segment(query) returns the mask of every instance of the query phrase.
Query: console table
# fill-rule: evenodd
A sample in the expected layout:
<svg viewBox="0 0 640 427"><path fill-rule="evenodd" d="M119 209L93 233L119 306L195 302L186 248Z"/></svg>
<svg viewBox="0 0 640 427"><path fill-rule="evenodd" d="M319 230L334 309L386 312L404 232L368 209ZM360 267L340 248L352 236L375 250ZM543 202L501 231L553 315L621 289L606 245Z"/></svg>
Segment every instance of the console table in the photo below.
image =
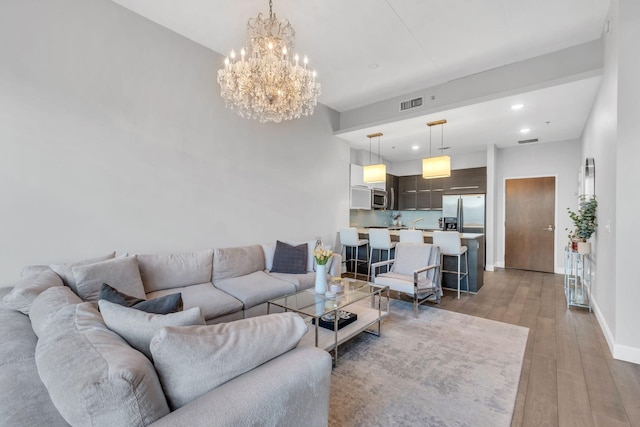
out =
<svg viewBox="0 0 640 427"><path fill-rule="evenodd" d="M590 293L591 259L589 254L581 254L570 247L565 247L564 252L564 290L568 308L572 306L587 308L591 311Z"/></svg>

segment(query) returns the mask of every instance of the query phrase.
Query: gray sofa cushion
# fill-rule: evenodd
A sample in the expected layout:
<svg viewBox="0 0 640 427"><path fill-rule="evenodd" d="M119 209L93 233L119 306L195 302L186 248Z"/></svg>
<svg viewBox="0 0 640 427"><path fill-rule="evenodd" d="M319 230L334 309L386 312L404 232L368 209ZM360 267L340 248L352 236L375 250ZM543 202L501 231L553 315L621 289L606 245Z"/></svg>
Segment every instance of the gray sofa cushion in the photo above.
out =
<svg viewBox="0 0 640 427"><path fill-rule="evenodd" d="M203 283L206 282L211 282L212 277L213 259L213 249L203 249L205 250L179 253L155 254L149 254L137 255L140 271L146 293Z"/></svg>
<svg viewBox="0 0 640 427"><path fill-rule="evenodd" d="M99 305L100 311L105 323L109 329L115 332L127 341L131 346L144 354L151 360L151 354L149 348L149 344L155 332L165 326L181 326L204 325L204 321L200 308L196 307L188 310L164 315L160 314L153 314L115 304L105 300L100 300Z"/></svg>
<svg viewBox="0 0 640 427"><path fill-rule="evenodd" d="M47 269L38 273L30 275L21 279L17 285L12 289L10 293L4 296L3 301L7 306L28 315L32 304L36 297L50 287L59 286L63 286L62 279L56 273L49 269Z"/></svg>
<svg viewBox="0 0 640 427"><path fill-rule="evenodd" d="M167 290L158 291L147 294L147 298L151 299L160 297L177 292L182 293L183 305L183 309L186 310L195 307L200 307L205 320L208 320L229 314L238 312L243 309L243 305L239 300L215 287L209 282L195 285Z"/></svg>
<svg viewBox="0 0 640 427"><path fill-rule="evenodd" d="M213 282L216 283L221 280L244 276L265 269L265 260L263 248L259 245L241 247L216 249L214 251L213 274Z"/></svg>
<svg viewBox="0 0 640 427"><path fill-rule="evenodd" d="M114 288L129 295L142 299L146 298L138 266L136 257L119 257L114 259L104 261L92 264L71 267L76 281L77 293L84 301L97 301L99 298L100 290L103 283L107 283Z"/></svg>
<svg viewBox="0 0 640 427"><path fill-rule="evenodd" d="M81 426L145 426L169 413L169 409L157 376L150 361L141 353L130 347L122 338L107 328L93 302L70 304L57 308L56 313L39 338L36 349L36 363L41 377L56 408L69 424Z"/></svg>
<svg viewBox="0 0 640 427"><path fill-rule="evenodd" d="M34 358L37 338L33 331L28 316L9 308L0 301L0 388L2 395L0 402L0 426L66 426L67 424L59 414L52 402L44 385L39 378Z"/></svg>
<svg viewBox="0 0 640 427"><path fill-rule="evenodd" d="M173 427L178 426L201 427L259 426L297 427L302 426L308 427L328 425L331 370L332 366L331 357L326 351L313 347L300 346L218 387L185 406L156 421L151 427ZM201 415L211 413L216 415L207 419ZM238 397L241 396L241 404Z"/></svg>
<svg viewBox="0 0 640 427"><path fill-rule="evenodd" d="M59 275L62 279L65 285L70 287L73 291L77 293L76 283L75 278L73 274L72 268L75 266L85 265L103 261L106 260L115 258L115 251L106 255L99 257L77 261L69 263L59 264L51 264L49 267Z"/></svg>
<svg viewBox="0 0 640 427"><path fill-rule="evenodd" d="M302 290L311 288L315 286L316 272L307 272L303 274L289 274L285 273L269 272L269 275L281 280L286 281L295 285L298 290ZM327 280L330 281L330 276L331 275L327 274Z"/></svg>
<svg viewBox="0 0 640 427"><path fill-rule="evenodd" d="M32 329L38 337L42 337L50 327L50 323L53 322L59 310L68 305L81 303L83 301L68 287L53 287L40 294L33 302L29 315L31 322Z"/></svg>
<svg viewBox="0 0 640 427"><path fill-rule="evenodd" d="M296 313L281 313L217 325L180 327L166 327L159 330L151 341L151 350L155 366L172 409L177 409L224 383L296 347L307 330L306 322Z"/></svg>
<svg viewBox="0 0 640 427"><path fill-rule="evenodd" d="M263 271L259 271L240 277L231 278L214 283L214 286L231 295L242 302L245 309L247 309L270 300L296 291L296 287L291 283L273 277Z"/></svg>

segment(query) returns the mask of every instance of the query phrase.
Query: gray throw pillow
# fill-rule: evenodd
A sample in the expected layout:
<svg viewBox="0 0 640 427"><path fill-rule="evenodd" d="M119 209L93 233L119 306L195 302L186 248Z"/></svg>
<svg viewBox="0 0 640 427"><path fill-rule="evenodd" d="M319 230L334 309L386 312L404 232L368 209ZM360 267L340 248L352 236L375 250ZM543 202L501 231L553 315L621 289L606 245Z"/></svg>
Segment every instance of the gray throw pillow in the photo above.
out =
<svg viewBox="0 0 640 427"><path fill-rule="evenodd" d="M183 310L183 302L181 293L176 293L148 300L146 300L131 296L117 290L106 283L103 283L100 290L99 299L108 301L120 305L155 314L166 314L178 312Z"/></svg>
<svg viewBox="0 0 640 427"><path fill-rule="evenodd" d="M120 291L138 298L142 299L146 298L142 281L138 267L137 259L134 257L120 257L118 258L81 266L73 266L72 270L76 281L77 293L84 301L98 301L100 290L102 283L108 283L112 286Z"/></svg>
<svg viewBox="0 0 640 427"><path fill-rule="evenodd" d="M307 270L308 247L307 242L297 246L293 246L277 240L272 269L269 271L273 272L295 274L305 274Z"/></svg>
<svg viewBox="0 0 640 427"><path fill-rule="evenodd" d="M10 293L4 296L3 301L8 307L19 311L25 314L29 314L30 308L34 301L39 295L50 287L63 286L62 279L54 272L48 268L38 273L25 277L12 289Z"/></svg>
<svg viewBox="0 0 640 427"><path fill-rule="evenodd" d="M155 332L165 326L180 326L203 325L205 324L200 308L196 307L185 311L163 315L153 314L115 304L105 300L100 300L98 303L104 321L108 328L122 337L134 348L141 352L151 359L151 353L149 349L149 344Z"/></svg>
<svg viewBox="0 0 640 427"><path fill-rule="evenodd" d="M158 330L152 340L150 346L155 368L158 374L170 407L174 410L181 407L222 384L296 347L307 331L306 322L298 315L290 312L256 317L227 323L203 326L173 327L165 327Z"/></svg>

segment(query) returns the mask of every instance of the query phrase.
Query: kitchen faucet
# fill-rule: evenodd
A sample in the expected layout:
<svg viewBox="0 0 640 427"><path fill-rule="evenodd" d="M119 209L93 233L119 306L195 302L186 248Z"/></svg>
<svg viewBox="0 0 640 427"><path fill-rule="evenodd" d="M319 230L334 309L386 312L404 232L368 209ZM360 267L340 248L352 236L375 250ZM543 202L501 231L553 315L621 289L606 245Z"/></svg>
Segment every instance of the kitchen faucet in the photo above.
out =
<svg viewBox="0 0 640 427"><path fill-rule="evenodd" d="M419 218L413 221L412 230L415 230L415 224L418 222L423 220L423 218Z"/></svg>

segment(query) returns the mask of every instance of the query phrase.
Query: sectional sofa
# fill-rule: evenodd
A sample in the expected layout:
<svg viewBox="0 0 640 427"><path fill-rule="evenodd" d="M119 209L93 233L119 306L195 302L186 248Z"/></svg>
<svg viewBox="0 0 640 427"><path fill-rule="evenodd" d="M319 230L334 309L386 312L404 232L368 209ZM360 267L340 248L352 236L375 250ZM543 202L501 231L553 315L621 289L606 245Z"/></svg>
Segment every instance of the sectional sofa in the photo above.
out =
<svg viewBox="0 0 640 427"><path fill-rule="evenodd" d="M315 286L314 260L310 255L316 241L307 243L308 253L306 271L291 273L271 271L278 254L273 244L172 253L117 256L113 252L102 257L72 263L25 267L21 281L13 288L0 289L3 301L0 305L0 426L66 425L122 426L234 426L253 425L292 426L322 426L327 424L331 365L331 357L325 352L314 347L296 346L308 327L299 316L289 313L266 315L267 300ZM98 300L102 283L107 283L122 293L149 300L180 292L184 311L163 316L144 313ZM330 266L330 275L340 275L341 258L335 253ZM138 348L141 339L146 350Z"/></svg>

